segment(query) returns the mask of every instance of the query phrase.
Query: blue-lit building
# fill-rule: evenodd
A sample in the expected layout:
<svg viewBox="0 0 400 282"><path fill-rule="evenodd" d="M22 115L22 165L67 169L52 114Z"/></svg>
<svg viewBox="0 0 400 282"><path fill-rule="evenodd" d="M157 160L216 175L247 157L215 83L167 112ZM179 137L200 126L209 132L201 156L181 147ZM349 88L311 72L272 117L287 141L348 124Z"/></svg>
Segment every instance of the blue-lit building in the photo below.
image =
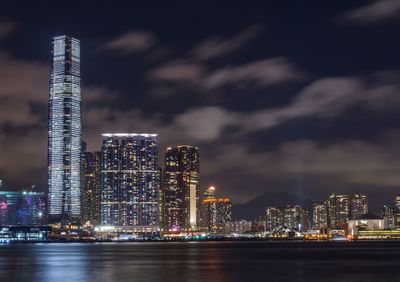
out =
<svg viewBox="0 0 400 282"><path fill-rule="evenodd" d="M53 37L52 50L53 58L51 71L50 84L49 107L48 144L48 218L50 223L60 223L63 225L74 223L79 223L81 214L81 97L80 64L80 42L72 36L63 36Z"/></svg>
<svg viewBox="0 0 400 282"><path fill-rule="evenodd" d="M122 134L102 134L103 138L101 150L101 163L100 216L100 224L103 226L110 226L144 230L158 229L158 195L160 187L160 171L158 163L158 149L157 145L156 134Z"/></svg>
<svg viewBox="0 0 400 282"><path fill-rule="evenodd" d="M26 192L0 191L0 226L37 226L42 225L46 223L46 196L44 192Z"/></svg>

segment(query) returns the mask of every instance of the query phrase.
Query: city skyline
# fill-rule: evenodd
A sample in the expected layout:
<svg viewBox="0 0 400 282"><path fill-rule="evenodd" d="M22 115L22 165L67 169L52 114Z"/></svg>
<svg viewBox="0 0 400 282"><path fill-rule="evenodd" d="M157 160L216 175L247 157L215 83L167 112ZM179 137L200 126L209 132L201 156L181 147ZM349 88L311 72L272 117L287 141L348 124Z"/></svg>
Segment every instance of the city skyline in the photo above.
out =
<svg viewBox="0 0 400 282"><path fill-rule="evenodd" d="M400 131L400 0L303 1L283 0L254 1L246 0L156 1L100 0L38 1L14 0L1 2L0 15L0 281L48 282L59 281L265 281L397 281L400 267Z"/></svg>
<svg viewBox="0 0 400 282"><path fill-rule="evenodd" d="M152 16L150 4L126 5L126 11L134 11L135 17L123 13L110 27L99 19L113 14L114 8L101 3L93 16L89 4L82 4L76 13L74 22L68 21L69 14L61 11L56 22L51 16L55 11L52 5L29 6L25 11L35 11L29 14L5 3L1 21L0 58L3 73L0 95L2 100L1 133L0 176L7 186L17 190L35 184L41 192L46 190L46 103L49 68L50 37L68 32L82 40L83 98L83 134L90 151L99 150L102 132L158 132L160 149L181 144L189 144L199 147L202 155L202 191L214 183L235 203L243 203L266 191L283 191L314 200L322 199L333 192L363 193L370 195L372 207L378 207L392 199L399 186L398 118L396 113L399 63L396 56L400 42L391 35L398 25L395 9L381 17L374 14L374 5L370 3L320 3L312 1L294 9L288 0L272 4L237 4L196 7L160 6L171 12ZM223 12L230 16L221 23L219 15ZM14 159L20 155L24 157L24 165ZM40 15L43 20L39 24L32 15ZM177 20L175 24L165 25L171 17ZM209 10L207 22L201 17Z"/></svg>

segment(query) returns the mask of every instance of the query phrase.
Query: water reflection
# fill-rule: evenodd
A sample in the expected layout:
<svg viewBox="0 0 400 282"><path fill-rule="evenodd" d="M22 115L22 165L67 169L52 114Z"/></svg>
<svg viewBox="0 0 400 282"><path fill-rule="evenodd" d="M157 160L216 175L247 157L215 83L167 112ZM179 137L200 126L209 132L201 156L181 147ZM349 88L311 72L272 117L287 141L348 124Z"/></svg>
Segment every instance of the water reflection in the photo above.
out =
<svg viewBox="0 0 400 282"><path fill-rule="evenodd" d="M43 282L58 281L247 281L263 280L276 281L376 281L389 280L396 281L400 271L400 263L397 259L400 254L400 243L363 243L350 245L334 244L329 245L249 242L210 242L204 243L196 242L194 243L115 243L93 244L48 244L0 246L0 281L39 281Z"/></svg>

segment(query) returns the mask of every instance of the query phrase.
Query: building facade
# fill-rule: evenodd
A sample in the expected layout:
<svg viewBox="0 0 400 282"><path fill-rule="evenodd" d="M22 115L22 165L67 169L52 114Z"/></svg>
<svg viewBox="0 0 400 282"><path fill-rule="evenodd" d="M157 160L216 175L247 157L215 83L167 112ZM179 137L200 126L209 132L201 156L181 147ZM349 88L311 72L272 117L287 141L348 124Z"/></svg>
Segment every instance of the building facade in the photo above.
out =
<svg viewBox="0 0 400 282"><path fill-rule="evenodd" d="M23 225L25 226L42 225L46 224L46 196L44 192L29 192L25 191L21 192L0 191L0 226L10 226Z"/></svg>
<svg viewBox="0 0 400 282"><path fill-rule="evenodd" d="M100 179L101 157L101 152L85 152L84 157L83 163L84 169L84 174L83 201L82 213L83 223L89 223L94 226L99 224L100 215L99 211L100 205Z"/></svg>
<svg viewBox="0 0 400 282"><path fill-rule="evenodd" d="M265 211L266 231L271 231L278 226L282 225L282 212L280 208L276 207L266 207Z"/></svg>
<svg viewBox="0 0 400 282"><path fill-rule="evenodd" d="M204 194L203 199L201 203L201 216L200 223L201 227L205 228L209 233L216 234L221 234L225 232L225 228L226 222L231 221L232 205L230 199L226 198L217 198L215 195L215 187L209 187Z"/></svg>
<svg viewBox="0 0 400 282"><path fill-rule="evenodd" d="M225 233L230 234L235 234L239 235L251 232L252 228L252 221L245 220L243 219L244 220L231 221L227 221L225 225Z"/></svg>
<svg viewBox="0 0 400 282"><path fill-rule="evenodd" d="M394 220L394 209L391 207L385 204L381 211L381 215L384 220L385 228L392 229L395 227Z"/></svg>
<svg viewBox="0 0 400 282"><path fill-rule="evenodd" d="M330 228L335 229L345 229L350 216L350 196L348 195L333 194L329 197L328 202L329 225Z"/></svg>
<svg viewBox="0 0 400 282"><path fill-rule="evenodd" d="M350 213L350 219L358 219L362 217L364 215L368 213L368 203L367 196L362 194L352 194L350 198L350 209L349 207Z"/></svg>
<svg viewBox="0 0 400 282"><path fill-rule="evenodd" d="M360 217L361 218L354 219L350 219L348 222L348 226L347 230L348 234L352 235L353 236L358 235L358 231L368 231L379 230L383 230L385 227L384 219L381 217L374 215L369 214L365 214Z"/></svg>
<svg viewBox="0 0 400 282"><path fill-rule="evenodd" d="M332 229L347 229L348 219L356 219L368 213L368 207L367 196L359 194L350 195L344 194L332 194L327 201L328 205L328 226Z"/></svg>
<svg viewBox="0 0 400 282"><path fill-rule="evenodd" d="M164 205L164 227L169 228L182 228L184 229L195 228L199 225L200 209L199 184L199 153L197 147L184 145L173 148L168 148L165 157L165 164L163 185Z"/></svg>
<svg viewBox="0 0 400 282"><path fill-rule="evenodd" d="M312 228L318 230L323 229L328 227L328 206L326 202L319 202L313 204L312 219Z"/></svg>
<svg viewBox="0 0 400 282"><path fill-rule="evenodd" d="M400 211L400 195L396 195L395 198L395 211L398 212Z"/></svg>
<svg viewBox="0 0 400 282"><path fill-rule="evenodd" d="M81 218L81 97L80 64L80 41L70 36L58 36L53 38L52 51L53 57L50 81L48 139L48 218L50 223L59 223L63 225L79 223Z"/></svg>
<svg viewBox="0 0 400 282"><path fill-rule="evenodd" d="M265 213L266 231L271 231L277 227L282 226L292 228L301 231L308 230L310 227L310 225L307 211L300 206L296 205L292 206L288 205L289 206L277 207L266 207Z"/></svg>
<svg viewBox="0 0 400 282"><path fill-rule="evenodd" d="M132 134L123 133L119 134L102 134L103 138L101 150L101 159L100 212L100 224L106 226L140 228L158 228L158 195L160 187L160 172L158 162L158 149L157 145L156 134Z"/></svg>

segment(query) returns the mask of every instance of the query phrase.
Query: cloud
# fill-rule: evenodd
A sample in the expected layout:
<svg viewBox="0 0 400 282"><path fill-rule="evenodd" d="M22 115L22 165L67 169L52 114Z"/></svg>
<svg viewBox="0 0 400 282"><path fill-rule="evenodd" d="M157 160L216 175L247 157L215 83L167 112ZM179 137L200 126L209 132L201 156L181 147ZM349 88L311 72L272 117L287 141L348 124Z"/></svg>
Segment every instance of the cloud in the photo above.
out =
<svg viewBox="0 0 400 282"><path fill-rule="evenodd" d="M251 147L238 143L211 148L207 155L202 157L202 172L206 175L218 176L219 181L228 187L222 186L223 193L230 193L229 188L233 187L245 176L247 181L240 194L236 189L237 199L250 198L256 193L260 193L267 189L299 193L299 191L307 192L312 197L319 197L321 193L326 195L332 192L342 191L350 187L364 188L375 187L387 190L397 188L400 181L399 171L400 167L400 150L396 144L400 139L393 139L383 135L378 142L372 143L361 140L353 140L338 142L328 145L322 145L312 140L303 140L292 142L284 142L277 148L272 151L263 151L255 150ZM256 183L264 183L260 186L254 187Z"/></svg>
<svg viewBox="0 0 400 282"><path fill-rule="evenodd" d="M17 126L35 124L39 119L38 114L33 113L31 103L47 104L48 94L49 67L44 64L36 62L30 62L14 58L3 52L0 52L0 99L1 103L0 126L6 123L10 126Z"/></svg>
<svg viewBox="0 0 400 282"><path fill-rule="evenodd" d="M201 143L214 142L221 138L229 128L235 129L229 134L236 138L251 133L272 128L294 119L308 117L326 118L339 115L345 110L354 105L360 105L369 110L379 111L384 110L397 109L396 105L400 105L400 100L397 95L400 85L395 82L382 81L377 77L373 83L370 76L366 78L358 77L333 77L329 78L322 78L312 82L301 90L295 96L287 105L273 108L268 108L254 111L240 112L229 110L223 107L209 106L188 108L185 112L176 115L169 119L159 115L151 117L145 116L140 110L121 111L107 107L98 107L84 113L88 129L93 128L98 132L88 134L97 136L104 131L147 131L160 133L166 143L187 142ZM378 103L374 102L385 92L385 103Z"/></svg>
<svg viewBox="0 0 400 282"><path fill-rule="evenodd" d="M280 57L275 58L266 59L235 66L229 66L213 70L209 70L206 66L200 63L191 61L174 61L161 66L148 72L147 76L152 82L167 83L172 83L178 86L196 86L205 90L216 89L225 86L235 86L239 87L248 86L255 86L262 87L301 80L304 76L299 69L292 64L288 59Z"/></svg>
<svg viewBox="0 0 400 282"><path fill-rule="evenodd" d="M260 86L266 86L278 84L286 82L292 82L301 80L304 76L288 59L281 57L276 57L278 58L265 59L237 66L231 66L218 69L210 73L204 82L206 88L215 88L227 85L240 85L246 83L254 84Z"/></svg>
<svg viewBox="0 0 400 282"><path fill-rule="evenodd" d="M376 77L371 81L372 75L365 78L361 77L340 77L322 78L311 83L298 93L292 101L287 106L257 111L248 114L244 117L240 117L240 122L246 131L253 131L271 128L293 119L311 116L319 117L323 118L338 115L351 106L358 104L369 110L382 111L395 110L400 104L400 100L397 94L400 89L400 83L384 81Z"/></svg>
<svg viewBox="0 0 400 282"><path fill-rule="evenodd" d="M347 12L341 16L342 19L358 24L362 25L375 23L390 20L400 16L400 1L396 0L374 0L371 4L355 9L351 11Z"/></svg>
<svg viewBox="0 0 400 282"><path fill-rule="evenodd" d="M39 62L18 59L0 50L0 166L0 179L7 177L6 181L18 185L43 184L46 176L47 144L47 110L49 90L49 75L50 65ZM84 107L90 108L100 101L110 102L116 93L104 87L88 85L82 89L82 94Z"/></svg>
<svg viewBox="0 0 400 282"><path fill-rule="evenodd" d="M381 72L368 77L342 77L322 78L312 82L299 92L295 96L287 105L275 108L269 108L247 112L232 111L222 107L210 106L187 108L186 111L168 118L162 115L146 115L139 109L127 111L110 106L110 100L120 98L120 93L101 86L88 85L82 90L85 110L83 115L84 139L88 141L90 150L98 150L101 142L100 133L111 131L154 132L160 135L160 147L183 143L191 143L206 148L212 144L218 149L222 146L229 146L245 138L250 133L275 127L293 119L309 116L321 117L337 115L350 106L359 103L371 110L378 111L397 108L400 102L397 96L399 85L396 72ZM43 109L47 108L48 97L49 65L38 62L20 60L0 51L0 102L0 117L1 147L4 152L0 154L0 172L11 176L16 183L21 180L12 171L21 171L20 164L9 159L22 153L14 144L24 149L24 172L35 171L46 162L47 110L35 111L33 105L40 105ZM249 82L254 81L262 85L290 79L287 75L289 67L280 67L290 63L280 58L228 68L230 73L227 77L207 86L212 89L225 85ZM166 80L172 83L176 81L180 82L182 78L190 85L201 85L209 80L218 70L209 72L206 67L189 61L175 61L154 75L153 79ZM282 75L259 74L255 70L283 68ZM32 176L30 180L35 184L41 181L38 174ZM235 153L249 149L245 145ZM383 94L385 102L378 103ZM244 167L251 160L243 160ZM250 162L258 161L255 155ZM211 149L205 149L205 155ZM98 101L108 101L103 104ZM207 165L213 166L207 161Z"/></svg>
<svg viewBox="0 0 400 282"><path fill-rule="evenodd" d="M9 20L4 19L0 19L0 40L4 38L10 34L14 31L16 30L17 26L18 25L14 22Z"/></svg>
<svg viewBox="0 0 400 282"><path fill-rule="evenodd" d="M192 49L191 53L194 57L201 60L205 60L210 59L228 54L233 52L237 50L244 45L249 41L259 34L260 28L256 26L252 26L243 30L237 35L231 38L211 37L201 42L196 46Z"/></svg>
<svg viewBox="0 0 400 282"><path fill-rule="evenodd" d="M141 52L146 51L153 47L157 41L155 37L150 32L138 30L136 31L132 31L121 35L115 38L110 41L105 43L99 48L100 50L117 51L124 53L124 54L129 53Z"/></svg>
<svg viewBox="0 0 400 282"><path fill-rule="evenodd" d="M148 78L154 81L168 82L177 83L190 84L188 85L196 84L200 83L206 73L206 67L201 64L196 63L189 61L181 60L177 60L165 64L155 69L149 71Z"/></svg>

